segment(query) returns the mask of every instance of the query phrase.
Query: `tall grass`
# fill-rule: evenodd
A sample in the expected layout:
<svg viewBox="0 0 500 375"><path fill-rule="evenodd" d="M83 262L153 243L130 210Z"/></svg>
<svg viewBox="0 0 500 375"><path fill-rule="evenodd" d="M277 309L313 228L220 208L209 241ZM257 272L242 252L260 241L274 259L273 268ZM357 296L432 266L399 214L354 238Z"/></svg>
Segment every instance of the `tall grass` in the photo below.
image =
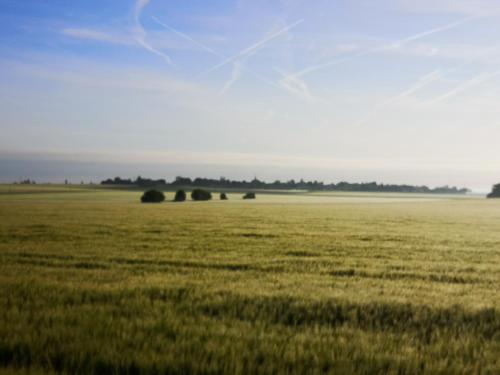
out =
<svg viewBox="0 0 500 375"><path fill-rule="evenodd" d="M500 280L500 203L466 199L422 201L415 200L377 203L377 198L350 202L330 196L299 200L261 195L255 203L230 198L229 202L141 205L137 200L137 193L90 191L70 194L46 193L4 194L0 199L0 368L11 373L152 373L267 373L498 373L500 369L500 294L497 287Z"/></svg>

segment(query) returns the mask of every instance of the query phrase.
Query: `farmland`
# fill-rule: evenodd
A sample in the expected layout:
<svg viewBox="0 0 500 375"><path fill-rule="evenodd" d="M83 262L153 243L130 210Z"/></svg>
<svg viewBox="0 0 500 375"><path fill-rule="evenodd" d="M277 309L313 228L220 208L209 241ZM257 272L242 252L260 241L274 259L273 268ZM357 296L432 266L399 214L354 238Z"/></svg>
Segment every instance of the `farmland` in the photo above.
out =
<svg viewBox="0 0 500 375"><path fill-rule="evenodd" d="M0 367L8 372L73 373L365 373L500 373L500 202L478 198L431 195L347 193L320 193L258 194L256 201L243 201L240 193L228 193L229 201L199 202L140 204L140 192L86 187L24 186L0 186ZM173 192L167 192L167 199L173 199Z"/></svg>

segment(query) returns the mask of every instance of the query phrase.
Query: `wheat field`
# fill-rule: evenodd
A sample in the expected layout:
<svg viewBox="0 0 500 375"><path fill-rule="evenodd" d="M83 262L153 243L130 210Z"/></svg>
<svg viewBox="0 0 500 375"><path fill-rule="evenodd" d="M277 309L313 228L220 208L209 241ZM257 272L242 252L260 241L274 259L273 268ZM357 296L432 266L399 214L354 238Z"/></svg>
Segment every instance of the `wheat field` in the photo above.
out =
<svg viewBox="0 0 500 375"><path fill-rule="evenodd" d="M228 201L197 202L141 204L139 191L108 190L83 186L0 186L0 369L6 373L122 373L126 374L187 373L212 374L375 373L500 373L500 202L480 198L400 194L322 193L258 194L255 201L243 201L240 193L230 193Z"/></svg>

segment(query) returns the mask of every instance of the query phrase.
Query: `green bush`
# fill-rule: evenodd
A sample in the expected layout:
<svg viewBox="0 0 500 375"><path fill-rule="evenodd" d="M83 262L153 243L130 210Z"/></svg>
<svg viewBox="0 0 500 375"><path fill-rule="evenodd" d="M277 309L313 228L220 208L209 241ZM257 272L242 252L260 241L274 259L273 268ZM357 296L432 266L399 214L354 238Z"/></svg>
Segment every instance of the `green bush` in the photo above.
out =
<svg viewBox="0 0 500 375"><path fill-rule="evenodd" d="M212 198L212 196L210 192L202 189L194 189L191 194L191 196L192 200L197 201L204 201L211 200Z"/></svg>
<svg viewBox="0 0 500 375"><path fill-rule="evenodd" d="M491 193L486 196L489 198L500 198L500 184L495 184L497 185L494 185Z"/></svg>
<svg viewBox="0 0 500 375"><path fill-rule="evenodd" d="M176 202L182 202L186 200L186 194L184 190L178 190L175 195L174 200Z"/></svg>
<svg viewBox="0 0 500 375"><path fill-rule="evenodd" d="M243 199L255 199L256 197L255 193L251 192L246 193L243 197Z"/></svg>
<svg viewBox="0 0 500 375"><path fill-rule="evenodd" d="M221 193L220 196L220 200L228 200L228 197L227 197L226 193Z"/></svg>
<svg viewBox="0 0 500 375"><path fill-rule="evenodd" d="M141 198L141 202L144 203L159 203L164 201L165 200L165 196L163 192L152 189L145 192L144 193Z"/></svg>

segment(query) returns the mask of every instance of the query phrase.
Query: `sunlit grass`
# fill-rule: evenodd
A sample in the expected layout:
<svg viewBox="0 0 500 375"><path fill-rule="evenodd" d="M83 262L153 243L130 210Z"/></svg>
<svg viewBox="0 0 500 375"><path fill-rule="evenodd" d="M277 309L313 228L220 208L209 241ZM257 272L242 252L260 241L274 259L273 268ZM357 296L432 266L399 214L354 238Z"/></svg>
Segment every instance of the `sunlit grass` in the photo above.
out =
<svg viewBox="0 0 500 375"><path fill-rule="evenodd" d="M500 371L500 292L500 202L476 199L390 194L258 194L256 201L242 201L242 193L230 193L228 201L195 202L140 205L138 192L80 189L37 192L35 186L19 195L13 187L0 198L0 365L6 369L83 373L96 372L161 373L318 373L322 372L347 373L423 372L464 373Z"/></svg>

